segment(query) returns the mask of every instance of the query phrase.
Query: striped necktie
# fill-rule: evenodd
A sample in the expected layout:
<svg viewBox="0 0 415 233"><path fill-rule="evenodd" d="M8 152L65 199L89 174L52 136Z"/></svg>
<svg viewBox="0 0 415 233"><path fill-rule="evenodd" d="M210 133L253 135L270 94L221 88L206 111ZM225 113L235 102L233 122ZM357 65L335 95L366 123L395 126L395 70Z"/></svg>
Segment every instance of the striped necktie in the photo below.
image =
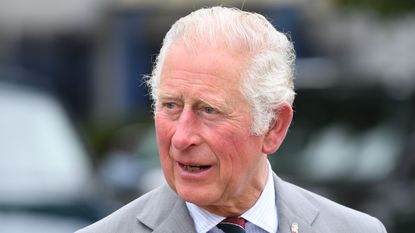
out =
<svg viewBox="0 0 415 233"><path fill-rule="evenodd" d="M242 218L232 217L234 218L227 218L225 219L217 225L218 228L222 230L226 233L245 233L245 224L246 220Z"/></svg>

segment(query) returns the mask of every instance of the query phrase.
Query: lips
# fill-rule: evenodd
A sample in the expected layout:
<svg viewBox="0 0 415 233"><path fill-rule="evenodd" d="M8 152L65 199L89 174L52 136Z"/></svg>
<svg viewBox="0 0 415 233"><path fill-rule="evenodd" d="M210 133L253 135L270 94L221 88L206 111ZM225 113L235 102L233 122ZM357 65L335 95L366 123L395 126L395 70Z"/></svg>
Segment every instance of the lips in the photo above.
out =
<svg viewBox="0 0 415 233"><path fill-rule="evenodd" d="M179 163L180 167L184 170L190 172L198 172L206 170L210 168L212 166L210 165L197 165L187 164Z"/></svg>

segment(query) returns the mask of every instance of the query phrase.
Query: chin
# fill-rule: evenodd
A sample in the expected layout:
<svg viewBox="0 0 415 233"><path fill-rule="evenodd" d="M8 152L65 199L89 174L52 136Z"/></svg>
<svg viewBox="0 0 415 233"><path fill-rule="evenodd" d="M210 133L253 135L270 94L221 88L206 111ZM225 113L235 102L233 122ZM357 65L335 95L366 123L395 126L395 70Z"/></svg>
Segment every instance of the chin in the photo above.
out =
<svg viewBox="0 0 415 233"><path fill-rule="evenodd" d="M183 199L188 202L195 204L199 206L205 206L209 205L214 202L214 196L210 193L206 192L206 190L190 189L192 190L186 189L178 189L180 190L176 190L176 193Z"/></svg>

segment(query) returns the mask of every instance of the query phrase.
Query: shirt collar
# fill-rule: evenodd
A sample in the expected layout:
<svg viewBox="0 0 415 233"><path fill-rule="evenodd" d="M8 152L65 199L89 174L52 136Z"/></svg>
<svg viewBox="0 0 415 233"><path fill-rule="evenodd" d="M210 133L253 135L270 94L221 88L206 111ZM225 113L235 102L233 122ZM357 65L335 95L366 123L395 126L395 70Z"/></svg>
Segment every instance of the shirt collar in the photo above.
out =
<svg viewBox="0 0 415 233"><path fill-rule="evenodd" d="M259 227L268 232L277 232L278 227L278 223L277 208L275 198L275 193L272 170L269 161L268 163L268 170L267 181L264 189L259 198L252 208L248 209L241 217L245 218L248 222L248 224L251 223Z"/></svg>
<svg viewBox="0 0 415 233"><path fill-rule="evenodd" d="M269 161L268 163L268 172L266 184L263 191L254 206L247 210L241 217L245 218L248 222L248 224L253 224L259 227L268 232L277 232L278 225L277 210L275 199L275 194L274 183L272 177L272 171ZM206 233L224 219L224 217L216 215L205 210L192 203L186 202L186 205L195 224L196 232L201 233Z"/></svg>
<svg viewBox="0 0 415 233"><path fill-rule="evenodd" d="M209 212L203 209L192 203L186 201L186 205L195 224L196 232L199 233L205 233L207 232L214 227L224 219L225 219L225 217L219 216Z"/></svg>

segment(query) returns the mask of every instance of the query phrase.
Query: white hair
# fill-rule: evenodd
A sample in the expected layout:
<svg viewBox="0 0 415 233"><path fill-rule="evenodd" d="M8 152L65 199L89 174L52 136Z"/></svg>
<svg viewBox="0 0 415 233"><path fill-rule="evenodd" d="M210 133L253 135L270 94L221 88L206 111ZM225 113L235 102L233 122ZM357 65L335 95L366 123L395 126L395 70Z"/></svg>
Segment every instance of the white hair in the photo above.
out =
<svg viewBox="0 0 415 233"><path fill-rule="evenodd" d="M162 47L158 56L152 73L147 82L150 88L154 103L158 102L158 95L161 71L167 52L171 45L180 40L187 46L192 46L203 41L206 45L221 45L236 51L244 51L248 55L249 61L241 76L241 92L249 102L253 119L251 130L255 135L261 135L268 130L273 119L277 117L278 109L282 103L286 102L292 105L295 94L293 85L295 53L292 44L286 35L276 30L268 20L260 14L242 11L238 9L218 6L210 8L204 8L193 12L175 22L165 36Z"/></svg>

